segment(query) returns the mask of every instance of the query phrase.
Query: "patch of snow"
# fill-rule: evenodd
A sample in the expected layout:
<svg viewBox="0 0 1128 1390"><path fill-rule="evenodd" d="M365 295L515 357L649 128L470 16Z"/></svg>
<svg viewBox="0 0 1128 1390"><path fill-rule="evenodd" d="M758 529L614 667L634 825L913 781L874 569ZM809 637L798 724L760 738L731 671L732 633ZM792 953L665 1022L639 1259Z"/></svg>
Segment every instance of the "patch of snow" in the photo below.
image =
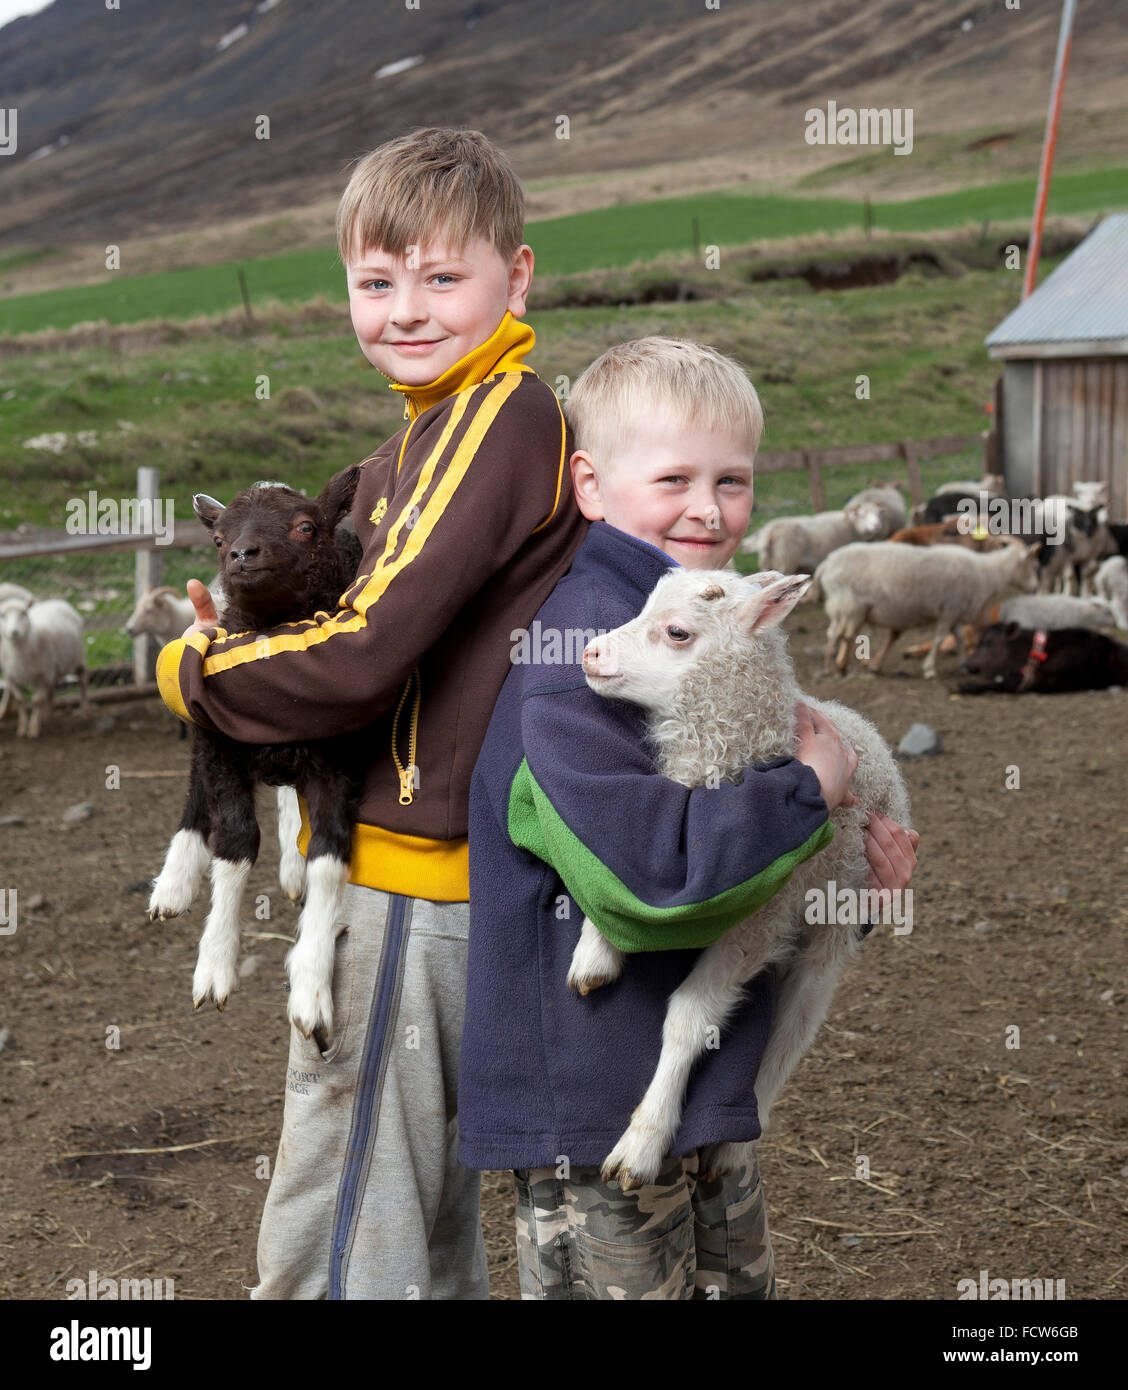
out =
<svg viewBox="0 0 1128 1390"><path fill-rule="evenodd" d="M424 60L421 54L383 65L374 73L374 80L391 76L418 66Z"/></svg>

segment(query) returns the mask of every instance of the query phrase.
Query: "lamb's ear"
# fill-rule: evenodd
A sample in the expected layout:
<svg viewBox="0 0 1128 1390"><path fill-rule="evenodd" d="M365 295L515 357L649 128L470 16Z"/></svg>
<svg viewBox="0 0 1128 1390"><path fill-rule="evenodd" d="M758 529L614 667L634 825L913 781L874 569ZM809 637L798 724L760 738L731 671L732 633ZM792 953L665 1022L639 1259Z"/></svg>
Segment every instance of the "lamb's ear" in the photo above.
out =
<svg viewBox="0 0 1128 1390"><path fill-rule="evenodd" d="M738 620L748 633L776 625L787 615L806 591L811 582L811 575L799 574L775 579L749 598L741 607L738 613Z"/></svg>
<svg viewBox="0 0 1128 1390"><path fill-rule="evenodd" d="M194 512L209 531L213 529L219 517L225 509L223 504L213 497L202 493L194 495L192 500Z"/></svg>
<svg viewBox="0 0 1128 1390"><path fill-rule="evenodd" d="M362 466L355 464L343 470L330 479L317 498L318 505L330 529L334 528L344 515L351 510Z"/></svg>

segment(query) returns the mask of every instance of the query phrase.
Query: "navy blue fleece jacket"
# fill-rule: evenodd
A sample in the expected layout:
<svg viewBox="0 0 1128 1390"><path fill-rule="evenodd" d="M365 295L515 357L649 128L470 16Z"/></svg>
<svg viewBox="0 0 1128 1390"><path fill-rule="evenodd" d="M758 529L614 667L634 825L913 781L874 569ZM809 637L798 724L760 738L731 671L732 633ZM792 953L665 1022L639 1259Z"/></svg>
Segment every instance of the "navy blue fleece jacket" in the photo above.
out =
<svg viewBox="0 0 1128 1390"><path fill-rule="evenodd" d="M460 1160L472 1168L541 1167L566 1156L573 1165L599 1164L625 1128L657 1065L667 999L706 946L764 904L786 882L795 866L829 843L833 830L814 770L792 758L776 759L747 772L739 785L688 789L656 773L641 708L591 692L579 664L585 634L610 630L637 616L658 579L675 563L660 550L603 522L595 522L565 576L538 613L530 641L514 639L514 664L502 689L470 784L470 928L467 1006L459 1081ZM691 1076L683 1120L671 1153L680 1154L719 1140L752 1140L760 1133L753 1085L772 1020L775 975L770 968L750 983L718 1049L706 1053ZM630 957L619 980L581 999L567 988L566 977L585 913Z"/></svg>

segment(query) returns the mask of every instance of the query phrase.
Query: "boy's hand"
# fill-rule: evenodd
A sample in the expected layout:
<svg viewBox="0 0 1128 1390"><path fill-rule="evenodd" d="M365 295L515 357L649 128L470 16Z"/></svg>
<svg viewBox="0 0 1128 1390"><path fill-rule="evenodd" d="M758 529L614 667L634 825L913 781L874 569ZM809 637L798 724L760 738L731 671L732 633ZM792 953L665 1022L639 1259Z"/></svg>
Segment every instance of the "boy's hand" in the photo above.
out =
<svg viewBox="0 0 1128 1390"><path fill-rule="evenodd" d="M211 593L203 583L196 579L190 579L187 583L187 595L191 600L196 612L196 620L182 633L182 640L194 634L217 626L218 619Z"/></svg>
<svg viewBox="0 0 1128 1390"><path fill-rule="evenodd" d="M857 805L857 799L847 788L857 766L857 755L852 746L843 741L832 721L801 702L796 703L797 724L795 757L812 768L819 780L821 792L829 810L834 811L839 805Z"/></svg>
<svg viewBox="0 0 1128 1390"><path fill-rule="evenodd" d="M866 852L869 863L868 885L880 891L904 890L908 886L916 864L916 848L919 843L919 833L914 830L907 830L881 812L872 812L864 833Z"/></svg>

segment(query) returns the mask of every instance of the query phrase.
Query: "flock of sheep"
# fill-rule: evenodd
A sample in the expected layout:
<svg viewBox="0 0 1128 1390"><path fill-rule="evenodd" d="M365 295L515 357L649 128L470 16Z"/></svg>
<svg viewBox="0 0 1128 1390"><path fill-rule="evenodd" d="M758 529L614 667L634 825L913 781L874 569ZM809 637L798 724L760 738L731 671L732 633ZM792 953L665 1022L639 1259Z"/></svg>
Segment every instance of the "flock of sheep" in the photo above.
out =
<svg viewBox="0 0 1128 1390"><path fill-rule="evenodd" d="M1073 496L1056 495L1039 499L1036 511L1027 499L1004 498L1002 478L990 474L979 482L949 482L909 518L900 492L890 487L874 487L854 495L842 510L772 520L744 541L743 552L757 555L764 570L814 574L810 597L824 601L828 619L825 670L844 672L862 628L884 630L884 642L868 665L877 672L894 641L906 630L931 627L922 674L934 677L938 652L954 648L959 630L967 663L993 623L1030 636L1020 666L1025 665L1036 633L1083 629L1095 633L1091 641L1081 644L1083 674L1097 685L1117 684L1125 649L1097 630L1128 627L1128 526L1108 521L1106 483L1078 482ZM1020 688L999 673L998 688ZM1022 688L1059 688L1030 680ZM1003 517L1016 519L1008 528L1000 523ZM1066 688L1087 688L1072 682Z"/></svg>
<svg viewBox="0 0 1128 1390"><path fill-rule="evenodd" d="M844 672L861 629L883 629L886 636L869 669L879 671L891 645L905 630L932 628L931 642L913 652L926 654L922 674L935 677L938 653L954 649L959 630L968 664L992 623L1002 623L1011 633L1128 630L1128 525L1109 521L1106 483L1077 482L1073 494L1041 498L1040 527L1006 534L986 514L989 504L1005 500L1002 477L988 474L981 482L949 482L909 517L901 492L890 486L869 487L851 498L841 510L773 519L743 541L743 552L758 555L762 569L815 576L807 600L822 598L828 618L825 670ZM18 707L18 736L37 737L60 680L78 678L81 708L85 707L87 679L81 615L64 599L38 599L22 585L0 582L0 720L12 702ZM195 618L189 599L162 585L146 592L124 626L132 638L148 633L162 643L180 634ZM1021 688L1079 688L1116 683L1124 648L1105 635L1100 641L1069 643L1074 678L1065 686L1029 681ZM1000 689L1019 689L1009 670L992 672ZM217 583L212 594L222 604Z"/></svg>

